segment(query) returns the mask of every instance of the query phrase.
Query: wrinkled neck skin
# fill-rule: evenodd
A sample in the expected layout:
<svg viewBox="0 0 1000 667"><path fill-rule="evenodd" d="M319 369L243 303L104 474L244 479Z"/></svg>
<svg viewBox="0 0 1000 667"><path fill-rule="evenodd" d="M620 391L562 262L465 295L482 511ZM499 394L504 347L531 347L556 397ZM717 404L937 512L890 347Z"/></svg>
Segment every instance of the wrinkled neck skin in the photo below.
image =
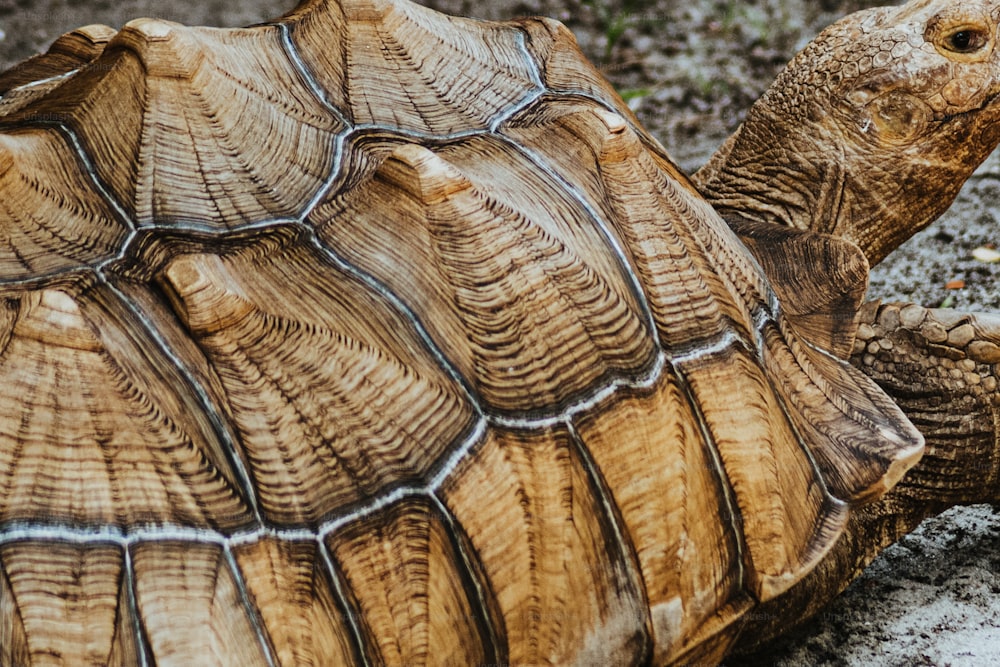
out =
<svg viewBox="0 0 1000 667"><path fill-rule="evenodd" d="M749 219L827 233L858 244L872 266L938 217L950 206L964 182L985 156L969 155L967 160L942 162L921 154L917 146L891 160L867 154L865 143L850 145L839 139L829 119L779 118L762 104L753 107L747 121L693 178L703 194L724 217ZM985 138L969 136L956 145Z"/></svg>
<svg viewBox="0 0 1000 667"><path fill-rule="evenodd" d="M912 0L904 6L876 8L855 13L828 28L798 54L748 113L746 121L694 178L703 194L724 217L737 217L828 233L858 245L872 266L947 210L966 180L1000 141L1000 0Z"/></svg>

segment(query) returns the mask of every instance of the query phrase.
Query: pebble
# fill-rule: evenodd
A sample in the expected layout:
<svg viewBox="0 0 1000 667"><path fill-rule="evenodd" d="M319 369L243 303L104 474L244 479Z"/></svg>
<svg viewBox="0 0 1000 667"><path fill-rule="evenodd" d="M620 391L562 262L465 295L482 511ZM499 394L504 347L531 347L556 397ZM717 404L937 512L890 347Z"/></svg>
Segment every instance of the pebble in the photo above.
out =
<svg viewBox="0 0 1000 667"><path fill-rule="evenodd" d="M994 263L1000 261L1000 251L988 247L982 246L974 249L972 252L972 257L978 261L989 263Z"/></svg>
<svg viewBox="0 0 1000 667"><path fill-rule="evenodd" d="M894 331L899 327L900 321L900 308L890 305L883 308L879 314L878 319L880 325L887 331Z"/></svg>

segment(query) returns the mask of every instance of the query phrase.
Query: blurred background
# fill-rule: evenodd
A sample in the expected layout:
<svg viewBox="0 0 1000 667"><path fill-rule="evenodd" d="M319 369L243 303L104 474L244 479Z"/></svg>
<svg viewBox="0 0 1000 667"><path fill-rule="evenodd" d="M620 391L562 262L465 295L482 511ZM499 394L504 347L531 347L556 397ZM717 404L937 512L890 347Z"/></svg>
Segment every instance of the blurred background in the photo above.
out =
<svg viewBox="0 0 1000 667"><path fill-rule="evenodd" d="M824 26L852 11L882 3L853 0L528 0L503 4L490 0L424 0L424 4L455 14L495 20L540 14L560 19L574 31L584 51L615 86L646 125L686 170L699 167L741 120L747 108L771 82L780 68ZM922 529L889 550L828 611L773 648L742 663L774 665L994 665L986 647L1000 643L1000 521L988 506L954 510L923 525ZM873 297L1000 312L1000 266L973 259L972 249L995 246L999 240L1000 164L994 155L973 178L951 211L873 271L870 293ZM44 49L59 35L83 24L103 23L117 28L134 17L155 16L190 24L234 26L251 24L279 16L296 4L293 0L227 2L222 0L39 0L0 0L0 69Z"/></svg>

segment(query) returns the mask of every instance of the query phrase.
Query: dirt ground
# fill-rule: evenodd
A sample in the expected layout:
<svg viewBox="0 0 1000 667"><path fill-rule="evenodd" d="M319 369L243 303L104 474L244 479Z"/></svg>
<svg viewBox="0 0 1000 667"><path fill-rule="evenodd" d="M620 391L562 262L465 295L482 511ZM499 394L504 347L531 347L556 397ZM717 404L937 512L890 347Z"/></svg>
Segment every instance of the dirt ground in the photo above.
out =
<svg viewBox="0 0 1000 667"><path fill-rule="evenodd" d="M740 121L744 112L787 60L827 23L853 10L876 4L859 0L686 0L529 0L503 4L485 0L434 0L431 4L454 13L494 19L541 13L565 21L574 31L584 49L622 93L639 116L685 168L696 169ZM921 529L887 551L852 587L821 615L767 651L738 664L773 665L993 665L1000 657L1000 522L992 507L959 508L924 523ZM972 249L1000 242L997 222L1000 198L1000 161L994 155L973 178L952 210L873 271L870 294L886 299L1000 312L1000 265L973 260ZM218 0L125 1L101 0L0 0L0 68L44 48L57 35L82 24L101 22L117 27L129 19L148 14L192 24L241 25L272 18L294 5L294 0L233 2ZM947 289L948 282L962 278L965 288Z"/></svg>

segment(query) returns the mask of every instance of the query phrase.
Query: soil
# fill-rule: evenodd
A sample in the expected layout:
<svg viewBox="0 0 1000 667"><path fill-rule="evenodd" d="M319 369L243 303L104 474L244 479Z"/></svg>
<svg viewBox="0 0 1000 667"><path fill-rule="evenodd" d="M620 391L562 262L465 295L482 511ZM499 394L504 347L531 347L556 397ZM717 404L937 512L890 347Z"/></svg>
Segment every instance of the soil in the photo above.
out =
<svg viewBox="0 0 1000 667"><path fill-rule="evenodd" d="M687 170L699 167L741 120L744 113L789 58L824 26L851 11L876 4L857 0L686 0L525 0L509 3L480 0L434 0L428 4L453 13L496 20L541 13L564 21L575 33L583 49L615 85L642 120ZM762 653L731 664L792 665L993 665L1000 657L1000 521L992 507L957 508L924 523L917 531L889 549L825 612ZM917 302L927 305L1000 312L1000 263L986 263L972 258L974 248L999 244L1000 160L994 154L972 178L950 211L872 271L870 296ZM58 34L95 21L118 27L133 17L156 16L191 24L241 26L275 17L295 4L293 0L255 0L236 3L219 0L123 1L103 0L0 0L0 69L45 48ZM957 279L964 287L948 288Z"/></svg>

